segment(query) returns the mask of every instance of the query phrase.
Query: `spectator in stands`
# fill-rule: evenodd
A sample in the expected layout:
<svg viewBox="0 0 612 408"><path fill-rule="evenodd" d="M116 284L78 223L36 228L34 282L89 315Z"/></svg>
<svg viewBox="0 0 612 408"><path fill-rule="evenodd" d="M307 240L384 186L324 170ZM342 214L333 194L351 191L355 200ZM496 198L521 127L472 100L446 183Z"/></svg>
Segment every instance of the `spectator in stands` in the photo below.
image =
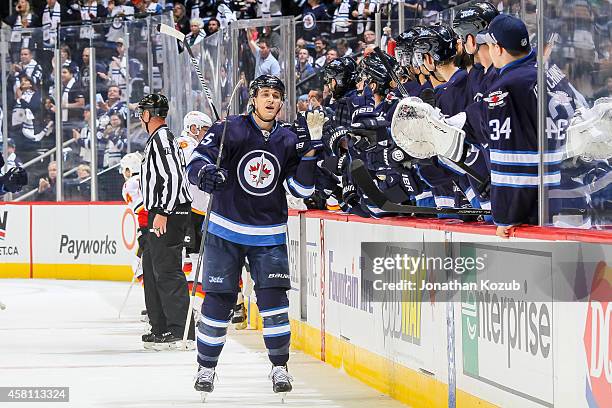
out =
<svg viewBox="0 0 612 408"><path fill-rule="evenodd" d="M271 26L264 26L263 31L263 33L260 38L265 39L267 40L270 45L271 48L279 50L282 48L282 41L279 33L274 31Z"/></svg>
<svg viewBox="0 0 612 408"><path fill-rule="evenodd" d="M206 37L206 33L202 29L204 25L200 18L194 18L196 19L191 19L190 24L190 33L186 35L185 41L192 47L199 43Z"/></svg>
<svg viewBox="0 0 612 408"><path fill-rule="evenodd" d="M594 99L596 99L604 97L612 97L612 77L608 77L606 82L606 86L598 91L594 94Z"/></svg>
<svg viewBox="0 0 612 408"><path fill-rule="evenodd" d="M361 35L365 30L370 30L373 25L374 15L376 11L377 2L369 0L357 0L351 7L351 16L353 20L359 20L354 26L354 35Z"/></svg>
<svg viewBox="0 0 612 408"><path fill-rule="evenodd" d="M120 162L121 158L127 151L127 130L120 114L115 113L110 116L110 122L103 134L103 138L107 141L104 154L103 165L104 168L108 168L114 166Z"/></svg>
<svg viewBox="0 0 612 408"><path fill-rule="evenodd" d="M280 66L276 58L272 55L268 41L262 38L256 42L253 38L249 41L249 46L256 61L255 72L255 78L256 78L262 75L272 75L280 77ZM254 33L254 29L249 29L249 36L252 38L252 34Z"/></svg>
<svg viewBox="0 0 612 408"><path fill-rule="evenodd" d="M206 31L207 35L211 35L217 32L220 28L220 23L218 19L213 17L214 18L209 19L206 26Z"/></svg>
<svg viewBox="0 0 612 408"><path fill-rule="evenodd" d="M107 120L110 121L111 115L115 114L119 114L125 122L129 114L128 107L126 101L122 100L123 94L122 90L116 85L111 85L107 91L107 101L99 101L97 104L100 116L106 115L108 117Z"/></svg>
<svg viewBox="0 0 612 408"><path fill-rule="evenodd" d="M54 122L50 122L45 125L43 121L43 113L41 103L42 99L41 94L37 87L27 75L23 74L19 79L20 86L15 92L16 103L14 108L14 112L22 111L21 120L16 120L15 114L13 117L13 126L21 125L21 134L28 139L34 142L40 142L42 138L51 134L51 128Z"/></svg>
<svg viewBox="0 0 612 408"><path fill-rule="evenodd" d="M163 12L163 8L158 2L158 0L144 0L143 2L146 7L145 6L145 10L147 13L154 14L160 14Z"/></svg>
<svg viewBox="0 0 612 408"><path fill-rule="evenodd" d="M127 89L127 56L125 52L125 40L122 38L117 38L116 43L116 49L117 55L112 57L112 60L109 65L109 70L107 74L102 73L98 73L99 77L106 81L107 84L113 84L118 85L122 92Z"/></svg>
<svg viewBox="0 0 612 408"><path fill-rule="evenodd" d="M329 64L329 63L338 58L338 52L336 49L330 48L328 50L326 54L325 65Z"/></svg>
<svg viewBox="0 0 612 408"><path fill-rule="evenodd" d="M311 39L319 36L323 33L329 32L327 25L331 18L328 13L326 5L321 4L321 0L308 0L305 5L304 3L302 15L303 26Z"/></svg>
<svg viewBox="0 0 612 408"><path fill-rule="evenodd" d="M311 90L308 94L309 109L314 109L321 108L322 106L323 100L323 96L321 91L315 90Z"/></svg>
<svg viewBox="0 0 612 408"><path fill-rule="evenodd" d="M344 38L340 38L340 39L336 41L336 46L338 53L339 57L350 56L352 55L353 51L349 45L348 41Z"/></svg>
<svg viewBox="0 0 612 408"><path fill-rule="evenodd" d="M351 0L334 0L333 5L335 8L333 12L333 18L332 22L331 33L348 33L351 25L350 16Z"/></svg>
<svg viewBox="0 0 612 408"><path fill-rule="evenodd" d="M423 0L404 0L404 4L405 9L404 14L406 18L414 19L422 17L423 7L425 3Z"/></svg>
<svg viewBox="0 0 612 408"><path fill-rule="evenodd" d="M16 146L15 141L11 138L7 138L7 151L5 157L6 162L7 170L14 167L21 167L23 163L21 161L18 157L16 153Z"/></svg>
<svg viewBox="0 0 612 408"><path fill-rule="evenodd" d="M80 161L84 163L91 163L91 150L90 123L91 115L90 106L86 105L84 108L83 115L84 122L80 129L74 128L72 130L72 136L77 147L73 148L80 157ZM98 146L98 163L102 163L105 149L104 145L101 150Z"/></svg>
<svg viewBox="0 0 612 408"><path fill-rule="evenodd" d="M15 6L15 12L4 21L11 27L10 46L10 54L13 61L17 61L20 49L33 47L32 39L30 33L24 32L25 29L40 27L40 19L33 11L29 0L18 0Z"/></svg>
<svg viewBox="0 0 612 408"><path fill-rule="evenodd" d="M184 5L179 3L175 3L173 10L173 18L176 29L186 35L190 32L189 22L189 18L187 17L186 10Z"/></svg>
<svg viewBox="0 0 612 408"><path fill-rule="evenodd" d="M102 1L94 0L82 0L82 6L80 6L80 15L83 26L80 30L80 38L88 40L95 38L95 31L92 24L104 20L108 15L108 10L102 3Z"/></svg>
<svg viewBox="0 0 612 408"><path fill-rule="evenodd" d="M80 85L83 90L84 88L86 95L89 88L90 81L89 66L90 50L92 50L88 47L83 49L82 54L82 64L80 70ZM106 91L106 87L105 82L102 77L109 69L101 62L97 60L95 65L96 77L96 93L101 94Z"/></svg>
<svg viewBox="0 0 612 408"><path fill-rule="evenodd" d="M47 177L40 178L38 187L38 191L36 197L36 201L56 201L56 188L57 168L57 164L55 161L51 161L48 166L48 173Z"/></svg>
<svg viewBox="0 0 612 408"><path fill-rule="evenodd" d="M314 66L320 67L324 65L326 57L327 50L329 43L324 39L320 37L315 39L314 43L315 47L315 58L314 56L315 61Z"/></svg>
<svg viewBox="0 0 612 408"><path fill-rule="evenodd" d="M64 131L71 132L71 124L79 121L82 116L82 111L85 104L85 98L82 89L80 89L74 76L74 72L68 67L63 67L61 70L62 98L61 104L62 114L62 122L65 127Z"/></svg>
<svg viewBox="0 0 612 408"><path fill-rule="evenodd" d="M59 0L46 0L47 5L44 9L42 16L43 40L43 45L45 49L52 51L53 48L57 40L57 29L60 21L71 21L78 22L81 14L60 4Z"/></svg>
<svg viewBox="0 0 612 408"><path fill-rule="evenodd" d="M368 30L363 33L363 40L366 45L375 45L376 41L376 36L375 32L371 30Z"/></svg>
<svg viewBox="0 0 612 408"><path fill-rule="evenodd" d="M79 79L79 68L76 63L72 60L71 56L72 52L70 47L66 44L62 44L60 47L60 58L62 67L68 67L74 74L75 78Z"/></svg>
<svg viewBox="0 0 612 408"><path fill-rule="evenodd" d="M186 0L185 5L189 19L200 18L204 18L207 14L209 5L207 0Z"/></svg>
<svg viewBox="0 0 612 408"><path fill-rule="evenodd" d="M33 84L40 86L42 79L43 74L42 67L38 63L33 57L31 50L27 48L23 48L20 52L20 62L13 65L13 68L15 80L15 89L18 89L20 85L19 82L19 77L23 75L28 76Z"/></svg>
<svg viewBox="0 0 612 408"><path fill-rule="evenodd" d="M297 113L304 112L308 111L308 96L309 95L305 94L298 97L296 107L297 105Z"/></svg>
<svg viewBox="0 0 612 408"><path fill-rule="evenodd" d="M303 48L298 50L298 53L296 67L296 81L299 82L310 76L315 73L315 70L309 62L310 56L307 49Z"/></svg>

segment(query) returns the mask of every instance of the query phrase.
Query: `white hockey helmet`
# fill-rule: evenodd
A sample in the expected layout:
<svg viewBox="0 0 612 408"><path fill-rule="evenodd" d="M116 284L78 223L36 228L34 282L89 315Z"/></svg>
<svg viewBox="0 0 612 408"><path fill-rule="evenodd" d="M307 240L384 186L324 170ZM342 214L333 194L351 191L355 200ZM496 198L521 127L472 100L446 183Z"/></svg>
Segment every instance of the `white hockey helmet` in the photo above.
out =
<svg viewBox="0 0 612 408"><path fill-rule="evenodd" d="M198 130L198 134L201 128L204 127L210 128L213 124L211 118L206 114L202 112L196 111L191 111L185 115L184 120L184 129L183 129L185 133L193 135L190 130L192 125L196 126Z"/></svg>
<svg viewBox="0 0 612 408"><path fill-rule="evenodd" d="M138 152L132 152L134 153L129 153L122 157L120 161L120 172L122 175L125 171L125 169L129 169L132 175L140 173L141 165L142 159L143 161L143 156Z"/></svg>

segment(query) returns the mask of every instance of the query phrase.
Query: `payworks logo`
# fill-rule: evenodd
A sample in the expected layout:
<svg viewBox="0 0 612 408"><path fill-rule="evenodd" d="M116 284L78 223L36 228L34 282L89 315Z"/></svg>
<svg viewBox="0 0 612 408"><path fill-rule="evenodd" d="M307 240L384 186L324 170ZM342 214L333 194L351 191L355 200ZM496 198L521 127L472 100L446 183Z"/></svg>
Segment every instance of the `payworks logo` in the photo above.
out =
<svg viewBox="0 0 612 408"><path fill-rule="evenodd" d="M610 301L612 294L612 268L608 267L605 262L598 262L593 280L586 319L583 339L586 353L588 372L586 383L586 398L589 408L603 408L612 406L612 395L610 391L612 387L611 334L612 329L611 322L612 305Z"/></svg>

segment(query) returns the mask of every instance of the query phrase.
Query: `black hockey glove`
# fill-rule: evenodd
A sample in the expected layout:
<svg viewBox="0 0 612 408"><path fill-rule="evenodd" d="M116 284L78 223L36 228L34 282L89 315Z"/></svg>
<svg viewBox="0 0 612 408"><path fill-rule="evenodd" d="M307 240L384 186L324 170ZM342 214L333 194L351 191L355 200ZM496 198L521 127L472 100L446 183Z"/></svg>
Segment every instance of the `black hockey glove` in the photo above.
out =
<svg viewBox="0 0 612 408"><path fill-rule="evenodd" d="M364 138L372 145L386 141L391 141L388 129L390 128L390 123L376 113L372 107L364 107L354 111L350 130L352 135Z"/></svg>
<svg viewBox="0 0 612 408"><path fill-rule="evenodd" d="M8 192L13 193L19 192L23 186L27 185L28 181L27 173L24 168L18 167L11 167L5 174L0 176L0 191Z"/></svg>
<svg viewBox="0 0 612 408"><path fill-rule="evenodd" d="M351 137L348 133L348 129L343 126L332 127L334 126L326 124L324 126L322 139L324 147L328 154L332 154L336 156L340 156L346 149L346 141Z"/></svg>
<svg viewBox="0 0 612 408"><path fill-rule="evenodd" d="M222 190L228 177L228 171L222 168L219 168L212 164L207 164L201 168L198 174L199 183L198 184L198 188L203 191L210 193L217 191Z"/></svg>

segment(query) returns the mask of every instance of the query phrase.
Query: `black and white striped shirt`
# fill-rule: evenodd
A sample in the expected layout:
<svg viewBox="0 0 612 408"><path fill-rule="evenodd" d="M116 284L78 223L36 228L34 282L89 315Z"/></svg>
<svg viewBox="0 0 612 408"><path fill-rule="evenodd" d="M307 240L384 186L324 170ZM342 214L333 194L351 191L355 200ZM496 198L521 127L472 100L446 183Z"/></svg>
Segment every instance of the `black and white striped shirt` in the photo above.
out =
<svg viewBox="0 0 612 408"><path fill-rule="evenodd" d="M141 166L141 173L142 193L144 201L144 205L147 210L167 215L172 214L178 205L191 202L192 198L188 190L189 183L185 170L185 161L182 151L179 147L175 137L166 125L162 125L149 137L144 153L144 159Z"/></svg>

